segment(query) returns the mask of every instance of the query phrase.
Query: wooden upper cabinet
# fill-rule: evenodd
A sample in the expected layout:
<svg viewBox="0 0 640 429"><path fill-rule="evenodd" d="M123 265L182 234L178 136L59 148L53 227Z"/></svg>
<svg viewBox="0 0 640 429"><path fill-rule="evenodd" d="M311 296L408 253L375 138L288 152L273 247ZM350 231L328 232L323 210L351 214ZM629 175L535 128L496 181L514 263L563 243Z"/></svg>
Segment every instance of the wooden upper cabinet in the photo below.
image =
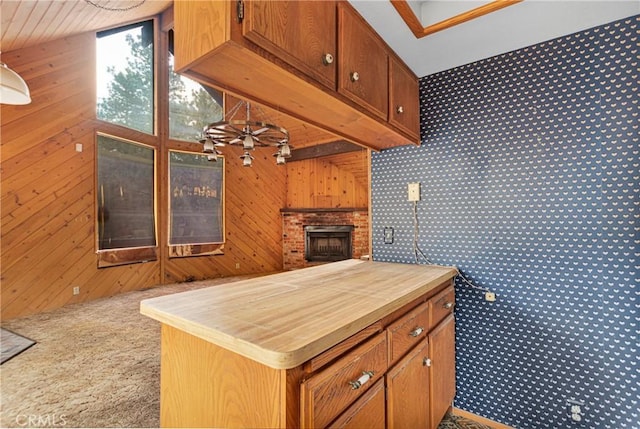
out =
<svg viewBox="0 0 640 429"><path fill-rule="evenodd" d="M246 1L243 34L249 40L310 77L332 89L335 89L336 75L336 5L334 1L260 1Z"/></svg>
<svg viewBox="0 0 640 429"><path fill-rule="evenodd" d="M210 1L174 0L176 71L232 95L266 106L331 133L337 137L376 150L419 143L419 137L413 125L403 126L389 115L389 57L396 56L380 37L347 1ZM418 81L401 83L412 79L407 76L392 80L398 85L393 94L413 93ZM404 116L414 115L413 120L418 121L417 109L411 112L408 102L401 101L408 106ZM399 67L391 67L392 74Z"/></svg>
<svg viewBox="0 0 640 429"><path fill-rule="evenodd" d="M354 101L363 105L370 112L386 121L388 109L388 55L387 47L379 36L353 8L343 3L338 3L338 91Z"/></svg>
<svg viewBox="0 0 640 429"><path fill-rule="evenodd" d="M419 138L420 128L419 87L417 76L394 56L390 56L389 61L389 75L390 79L389 92L389 122L410 134Z"/></svg>

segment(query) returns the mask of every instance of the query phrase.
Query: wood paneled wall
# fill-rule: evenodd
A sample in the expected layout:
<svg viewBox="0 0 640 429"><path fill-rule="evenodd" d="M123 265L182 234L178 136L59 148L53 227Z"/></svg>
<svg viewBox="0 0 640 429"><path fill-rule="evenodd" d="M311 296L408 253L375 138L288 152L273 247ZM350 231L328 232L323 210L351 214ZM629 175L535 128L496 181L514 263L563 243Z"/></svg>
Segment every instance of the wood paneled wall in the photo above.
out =
<svg viewBox="0 0 640 429"><path fill-rule="evenodd" d="M74 303L177 281L282 270L282 230L279 210L286 204L286 168L276 166L270 152L256 154L253 168L241 168L238 153L226 149L226 242L225 255L168 259L166 249L161 249L159 261L97 269L95 234L95 132L111 130L95 119L95 35L91 33L63 39L20 50L2 53L3 60L26 80L31 90L32 103L24 106L1 105L1 226L1 318L6 319L41 312ZM166 191L159 201L159 244L166 245ZM166 148L161 141L159 168L166 167ZM80 286L80 295L74 296L71 289ZM82 144L82 152L76 152L76 144ZM159 181L167 175L159 172Z"/></svg>
<svg viewBox="0 0 640 429"><path fill-rule="evenodd" d="M364 208L368 207L369 195L369 181L368 177L369 165L369 155L367 150L288 163L287 168L288 179L287 184L287 208Z"/></svg>

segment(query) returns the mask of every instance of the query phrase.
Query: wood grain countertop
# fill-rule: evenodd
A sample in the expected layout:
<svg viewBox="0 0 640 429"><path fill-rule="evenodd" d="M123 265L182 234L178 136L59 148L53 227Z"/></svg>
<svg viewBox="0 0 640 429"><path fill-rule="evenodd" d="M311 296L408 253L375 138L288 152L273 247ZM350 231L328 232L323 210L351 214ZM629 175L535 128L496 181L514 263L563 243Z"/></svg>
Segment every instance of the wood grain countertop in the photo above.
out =
<svg viewBox="0 0 640 429"><path fill-rule="evenodd" d="M225 284L144 300L140 303L140 312L149 317L276 369L294 368L428 292L455 276L457 272L453 267L363 261L353 259Z"/></svg>

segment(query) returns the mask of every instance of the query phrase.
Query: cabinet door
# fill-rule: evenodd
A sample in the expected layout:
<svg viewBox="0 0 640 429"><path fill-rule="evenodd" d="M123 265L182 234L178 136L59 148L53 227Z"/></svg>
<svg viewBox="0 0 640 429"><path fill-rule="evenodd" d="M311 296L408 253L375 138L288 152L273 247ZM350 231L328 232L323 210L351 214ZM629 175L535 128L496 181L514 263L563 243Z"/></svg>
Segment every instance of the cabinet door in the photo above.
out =
<svg viewBox="0 0 640 429"><path fill-rule="evenodd" d="M387 362L387 341L386 336L384 332L378 334L363 344L357 347L306 380L301 385L301 424L303 428L314 428L325 427L334 420L367 391L371 388L376 381L382 378L388 367Z"/></svg>
<svg viewBox="0 0 640 429"><path fill-rule="evenodd" d="M336 70L335 64L336 46L336 7L334 1L266 1L252 0L246 2L245 13L245 18L243 22L243 35L252 42L294 67L315 80L335 90Z"/></svg>
<svg viewBox="0 0 640 429"><path fill-rule="evenodd" d="M371 429L385 429L385 392L383 379L381 379L366 393L328 427L332 429L360 429L364 428Z"/></svg>
<svg viewBox="0 0 640 429"><path fill-rule="evenodd" d="M418 142L420 129L419 94L418 78L403 64L394 57L389 57L390 74L389 115L389 122L413 136Z"/></svg>
<svg viewBox="0 0 640 429"><path fill-rule="evenodd" d="M364 107L371 113L386 121L388 108L388 57L386 47L380 38L359 14L347 3L338 3L338 91Z"/></svg>
<svg viewBox="0 0 640 429"><path fill-rule="evenodd" d="M418 428L427 428L429 423L429 381L430 373L426 359L428 348L427 341L423 340L403 359L387 373L387 417L389 429Z"/></svg>
<svg viewBox="0 0 640 429"><path fill-rule="evenodd" d="M452 404L455 394L455 324L453 315L448 315L436 328L432 330L428 337L429 341L429 356L431 361L430 374L431 381L430 388L430 401L431 423L429 427L435 429L438 425Z"/></svg>

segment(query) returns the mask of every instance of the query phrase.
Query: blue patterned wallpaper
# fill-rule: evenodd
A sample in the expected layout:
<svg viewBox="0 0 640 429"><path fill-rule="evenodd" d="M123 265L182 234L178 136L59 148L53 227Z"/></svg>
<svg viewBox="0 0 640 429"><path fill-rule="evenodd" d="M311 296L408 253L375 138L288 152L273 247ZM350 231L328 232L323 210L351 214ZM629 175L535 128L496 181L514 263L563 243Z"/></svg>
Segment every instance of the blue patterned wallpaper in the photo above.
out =
<svg viewBox="0 0 640 429"><path fill-rule="evenodd" d="M640 428L638 344L639 214L640 190L638 123L639 75L638 32L640 17L634 17L421 78L422 146L394 148L372 155L372 213L373 259L414 264L414 206L407 201L407 183L421 182L421 199L417 204L418 248L434 263L456 265L474 284L497 293L497 302L486 302L482 291L456 282L457 407L518 428ZM571 420L567 400L581 401L581 422ZM394 227L393 244L384 244L384 227Z"/></svg>

